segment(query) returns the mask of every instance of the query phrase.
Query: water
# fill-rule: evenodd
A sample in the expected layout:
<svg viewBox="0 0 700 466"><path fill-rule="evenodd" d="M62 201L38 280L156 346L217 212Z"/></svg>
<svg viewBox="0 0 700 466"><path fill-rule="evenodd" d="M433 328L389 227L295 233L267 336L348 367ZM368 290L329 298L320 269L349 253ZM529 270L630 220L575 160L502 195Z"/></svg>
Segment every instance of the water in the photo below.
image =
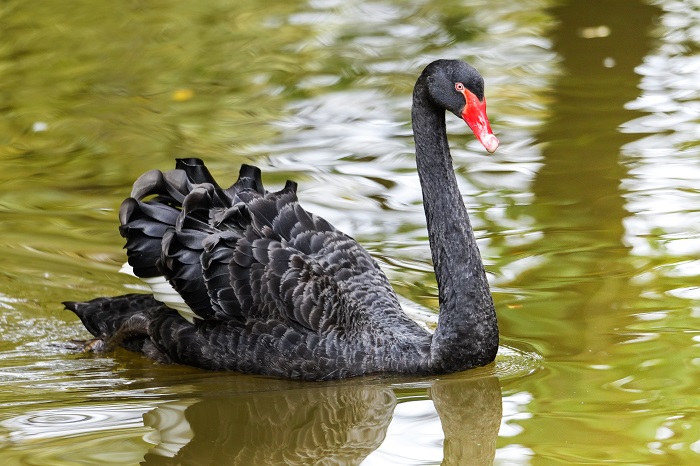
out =
<svg viewBox="0 0 700 466"><path fill-rule="evenodd" d="M549 465L617 463L655 465L697 464L700 454L700 411L697 381L700 340L700 120L699 89L700 4L693 0L400 2L392 1L226 2L10 2L0 6L0 257L0 452L4 464L441 464ZM436 57L460 57L474 64L485 75L491 124L503 146L488 156L461 122L450 118L448 129L461 189L488 269L501 326L501 349L495 365L447 377L422 379L373 377L332 383L306 384L159 365L122 351L101 357L74 354L60 343L87 336L75 317L61 309L60 301L123 293L138 285L117 271L124 258L115 213L137 175L151 168L170 169L176 156L203 157L222 184L233 180L240 162L261 165L269 188L297 179L303 204L362 242L375 256L411 309L435 311L437 303L409 125L410 90L421 67Z"/></svg>

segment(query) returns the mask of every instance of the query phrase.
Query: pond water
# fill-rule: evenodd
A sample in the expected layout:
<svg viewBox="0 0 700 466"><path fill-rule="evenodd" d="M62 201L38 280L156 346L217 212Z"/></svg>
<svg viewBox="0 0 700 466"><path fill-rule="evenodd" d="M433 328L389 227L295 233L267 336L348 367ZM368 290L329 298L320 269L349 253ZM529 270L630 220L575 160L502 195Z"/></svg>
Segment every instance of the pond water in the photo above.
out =
<svg viewBox="0 0 700 466"><path fill-rule="evenodd" d="M4 465L146 464L414 464L527 465L616 463L654 465L696 464L700 459L700 79L700 4L696 0L344 1L141 1L119 2L8 0L0 5L0 268L0 454ZM495 365L440 378L376 377L310 384L160 365L123 351L97 356L75 354L60 344L87 335L75 316L61 308L60 301L123 294L139 285L117 271L124 259L116 212L135 178L147 169L170 169L176 156L202 157L223 185L235 179L240 162L260 165L269 189L297 179L302 203L363 243L379 261L407 306L433 318L438 305L410 131L410 90L421 68L434 58L465 58L485 76L491 124L502 145L494 155L487 155L462 122L450 119L448 129L459 181L489 274L501 328L501 349Z"/></svg>

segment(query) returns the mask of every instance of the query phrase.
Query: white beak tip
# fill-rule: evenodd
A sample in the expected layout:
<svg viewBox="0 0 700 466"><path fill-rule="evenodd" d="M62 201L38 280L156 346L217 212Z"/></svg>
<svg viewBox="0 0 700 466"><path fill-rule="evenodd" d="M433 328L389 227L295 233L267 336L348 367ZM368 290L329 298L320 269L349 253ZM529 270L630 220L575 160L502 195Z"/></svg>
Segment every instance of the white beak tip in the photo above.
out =
<svg viewBox="0 0 700 466"><path fill-rule="evenodd" d="M498 139L492 134L487 134L482 138L481 142L485 149L490 153L495 152L498 147L500 143Z"/></svg>

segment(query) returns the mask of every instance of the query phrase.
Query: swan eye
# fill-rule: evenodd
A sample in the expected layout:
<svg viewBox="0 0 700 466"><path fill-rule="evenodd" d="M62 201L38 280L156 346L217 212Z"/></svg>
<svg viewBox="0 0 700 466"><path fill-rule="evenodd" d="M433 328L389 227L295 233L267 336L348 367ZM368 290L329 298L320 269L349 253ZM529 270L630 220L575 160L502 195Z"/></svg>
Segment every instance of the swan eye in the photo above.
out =
<svg viewBox="0 0 700 466"><path fill-rule="evenodd" d="M456 84L455 82L455 88L456 90L461 92L465 90L465 86L461 82L457 82Z"/></svg>

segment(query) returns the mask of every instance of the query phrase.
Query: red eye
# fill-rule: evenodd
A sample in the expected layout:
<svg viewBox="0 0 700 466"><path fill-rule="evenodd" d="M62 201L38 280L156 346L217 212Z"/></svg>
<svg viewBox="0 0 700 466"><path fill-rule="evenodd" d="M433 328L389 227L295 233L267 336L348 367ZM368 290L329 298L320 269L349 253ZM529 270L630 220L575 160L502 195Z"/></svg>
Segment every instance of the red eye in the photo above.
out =
<svg viewBox="0 0 700 466"><path fill-rule="evenodd" d="M455 83L455 88L456 90L461 92L465 90L465 86L460 82L456 82L458 83Z"/></svg>

